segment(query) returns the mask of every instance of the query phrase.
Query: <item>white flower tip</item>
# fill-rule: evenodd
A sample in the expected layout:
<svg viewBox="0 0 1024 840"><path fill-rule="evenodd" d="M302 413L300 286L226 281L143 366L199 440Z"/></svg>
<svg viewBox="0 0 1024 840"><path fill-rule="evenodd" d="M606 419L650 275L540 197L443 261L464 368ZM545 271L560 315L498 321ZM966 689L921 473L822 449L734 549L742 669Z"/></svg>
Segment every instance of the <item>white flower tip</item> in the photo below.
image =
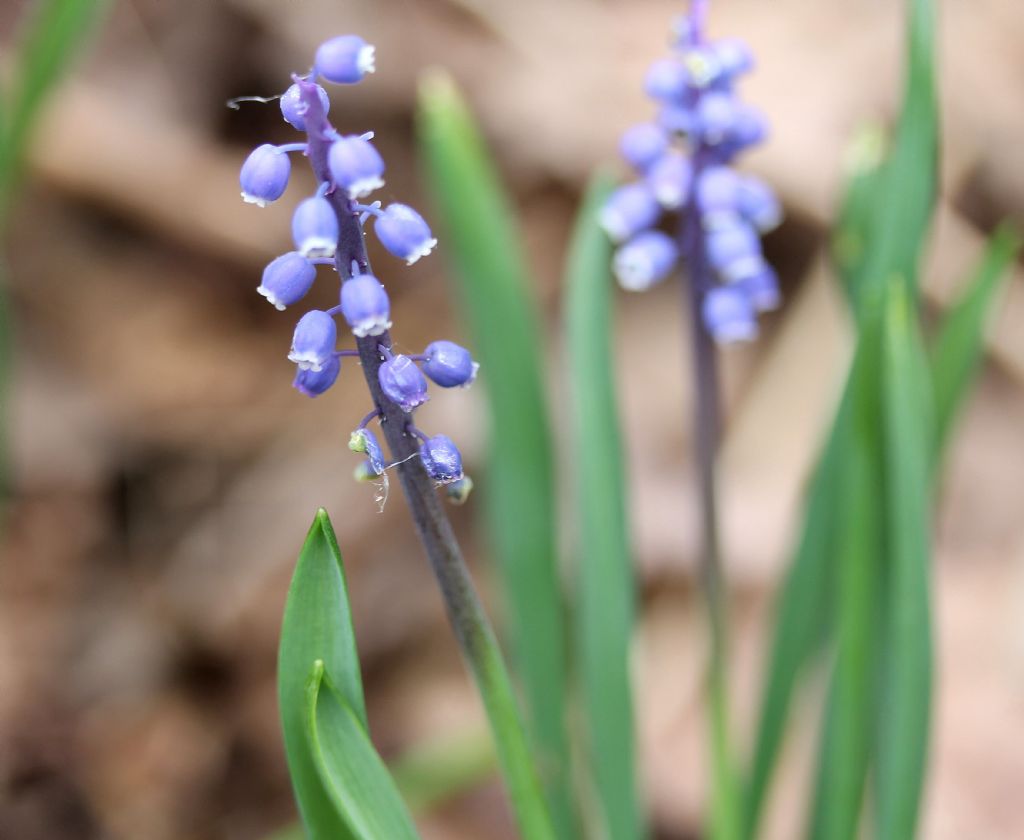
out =
<svg viewBox="0 0 1024 840"><path fill-rule="evenodd" d="M430 254L436 246L438 241L436 238L430 238L407 256L406 261L406 265L412 265L421 258Z"/></svg>
<svg viewBox="0 0 1024 840"><path fill-rule="evenodd" d="M263 296L279 311L283 311L286 309L286 305L272 292L274 291L268 289L261 284L256 290L259 294Z"/></svg>
<svg viewBox="0 0 1024 840"><path fill-rule="evenodd" d="M377 336L382 334L392 326L392 322L386 318L368 318L358 322L352 326L352 333L357 337Z"/></svg>
<svg viewBox="0 0 1024 840"><path fill-rule="evenodd" d="M348 187L347 192L349 198L353 199L362 198L369 195L374 191L384 186L384 180L377 176L373 176L358 180L353 183Z"/></svg>
<svg viewBox="0 0 1024 840"><path fill-rule="evenodd" d="M244 202L246 203L255 205L259 207L266 207L268 203L267 199L252 195L244 191L240 193Z"/></svg>
<svg viewBox="0 0 1024 840"><path fill-rule="evenodd" d="M367 74L375 72L375 45L366 44L359 51L357 58L357 66L360 72Z"/></svg>
<svg viewBox="0 0 1024 840"><path fill-rule="evenodd" d="M335 255L337 243L333 240L325 237L308 237L299 244L298 251L303 257L310 258L318 258L320 257L329 258Z"/></svg>

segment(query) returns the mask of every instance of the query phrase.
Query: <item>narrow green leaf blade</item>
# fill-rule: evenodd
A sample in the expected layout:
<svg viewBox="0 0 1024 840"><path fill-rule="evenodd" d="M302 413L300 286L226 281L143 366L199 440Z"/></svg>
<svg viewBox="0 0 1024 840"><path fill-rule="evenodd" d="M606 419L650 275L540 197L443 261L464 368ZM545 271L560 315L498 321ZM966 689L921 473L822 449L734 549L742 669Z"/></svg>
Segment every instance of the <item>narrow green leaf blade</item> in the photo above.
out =
<svg viewBox="0 0 1024 840"><path fill-rule="evenodd" d="M529 278L509 202L469 110L449 78L434 75L422 83L418 121L419 138L447 250L457 269L460 295L471 330L489 408L490 426L489 465L480 487L501 572L514 667L524 690L534 751L560 838L574 836L570 786L569 747L566 725L566 632L555 545L553 454L542 376L541 325L531 296Z"/></svg>
<svg viewBox="0 0 1024 840"><path fill-rule="evenodd" d="M566 329L572 413L571 455L576 513L575 529L577 552L575 572L578 601L578 646L587 741L588 767L592 768L602 815L600 836L618 840L642 837L642 817L637 795L633 709L629 662L636 594L627 527L624 470L615 386L613 381L611 247L597 216L614 184L607 176L597 176L586 193L571 245L567 269Z"/></svg>
<svg viewBox="0 0 1024 840"><path fill-rule="evenodd" d="M346 696L331 685L322 660L314 662L306 687L306 704L308 745L321 782L336 811L344 817L352 836L358 840L415 840L418 836L412 820L387 769L375 749L358 714L346 701ZM325 840L334 835L323 835Z"/></svg>
<svg viewBox="0 0 1024 840"><path fill-rule="evenodd" d="M951 306L942 323L931 348L931 374L934 390L936 425L935 443L937 460L947 443L959 409L969 392L982 357L985 325L998 294L1021 247L1021 238L1011 227L1003 226L991 239L983 259L962 296Z"/></svg>
<svg viewBox="0 0 1024 840"><path fill-rule="evenodd" d="M838 478L839 515L836 520L836 659L825 722L809 836L814 840L849 840L856 836L869 760L874 659L876 642L875 611L879 592L881 521L879 444L880 330L868 329L861 336L851 372L849 412L840 415Z"/></svg>
<svg viewBox="0 0 1024 840"><path fill-rule="evenodd" d="M902 284L891 285L886 307L884 369L883 377L886 529L886 566L883 571L881 639L878 648L881 665L879 700L877 704L876 835L880 840L901 840L914 837L925 772L930 715L932 662L930 602L930 486L932 446L932 424L927 364L914 306Z"/></svg>
<svg viewBox="0 0 1024 840"><path fill-rule="evenodd" d="M7 205L14 175L23 155L34 119L45 98L66 70L81 44L90 34L107 7L107 0L43 0L33 6L32 17L26 20L18 51L12 86L6 101L5 116L6 130L0 136L0 217Z"/></svg>
<svg viewBox="0 0 1024 840"><path fill-rule="evenodd" d="M365 703L340 551L327 513L322 509L317 512L299 557L287 598L278 653L278 695L288 764L300 813L312 838L346 838L351 836L321 782L307 739L307 682L313 661L323 661L347 705L366 729Z"/></svg>

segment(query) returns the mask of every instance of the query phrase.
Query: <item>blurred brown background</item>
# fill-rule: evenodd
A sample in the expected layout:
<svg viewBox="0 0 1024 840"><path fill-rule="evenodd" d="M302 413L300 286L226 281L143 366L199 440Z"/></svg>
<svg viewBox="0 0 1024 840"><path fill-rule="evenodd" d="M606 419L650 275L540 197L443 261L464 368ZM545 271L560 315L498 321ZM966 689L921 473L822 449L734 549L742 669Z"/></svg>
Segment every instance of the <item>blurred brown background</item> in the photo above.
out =
<svg viewBox="0 0 1024 840"><path fill-rule="evenodd" d="M417 75L431 64L448 67L468 93L517 203L540 302L548 318L552 403L560 414L559 277L569 223L589 170L613 158L621 129L651 112L639 89L645 64L663 52L669 20L682 6L671 0L293 0L118 0L88 54L52 100L41 121L7 247L17 357L10 403L15 494L0 541L0 836L6 840L237 840L260 837L294 818L276 715L274 660L280 614L294 556L317 504L330 509L346 557L375 739L385 756L480 724L481 716L397 491L380 514L369 487L352 483L345 440L368 405L360 374L350 366L330 394L312 402L292 391L286 354L296 313L278 313L254 292L263 264L288 247L288 209L310 182L297 178L281 205L260 211L239 201L236 170L253 144L293 137L274 104L225 108L234 95L279 93L326 36L354 30L378 46L378 72L361 86L333 90L332 119L346 131L375 130L391 175L384 194L429 210L417 169L412 128ZM864 121L889 119L900 91L901 4L885 0L721 0L712 4L712 31L751 40L762 64L742 89L774 122L775 138L749 164L778 187L790 218L766 245L783 278L787 301L755 346L727 352L728 428L722 459L726 533L735 606L736 706L742 732L750 731L772 590L784 563L803 483L842 376L848 348L843 308L822 251L853 134ZM988 364L947 465L937 525L938 704L923 836L931 840L1001 840L1024 836L1024 452L1024 275L1017 274L993 330ZM689 396L676 290L670 284L645 296L620 296L620 375L630 456L636 555L643 579L644 607L636 650L637 706L646 797L661 837L697 838L707 779L699 682L703 645L691 574L696 533L689 480ZM942 5L943 197L927 281L929 303L937 312L965 277L994 221L1024 211L1024 15L1019 0L946 0ZM396 340L417 350L434 337L461 335L441 250L408 271L388 257L377 262L395 302ZM513 837L497 782L489 782L421 816L429 838ZM817 718L801 712L770 817L775 838L796 837ZM438 395L421 413L424 427L448 431L463 445L471 472L482 456L482 391ZM491 578L470 505L453 514L480 579ZM0 5L2 68L26 0ZM320 306L333 295L326 281L314 293Z"/></svg>

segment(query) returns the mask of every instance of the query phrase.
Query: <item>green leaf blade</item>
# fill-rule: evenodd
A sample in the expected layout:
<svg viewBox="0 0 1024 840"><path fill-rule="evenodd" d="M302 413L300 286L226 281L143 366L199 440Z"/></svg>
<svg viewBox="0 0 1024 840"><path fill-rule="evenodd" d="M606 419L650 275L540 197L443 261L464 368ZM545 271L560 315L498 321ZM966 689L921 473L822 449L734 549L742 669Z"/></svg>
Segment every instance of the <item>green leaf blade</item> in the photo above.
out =
<svg viewBox="0 0 1024 840"><path fill-rule="evenodd" d="M897 840L914 837L925 773L930 716L932 663L930 597L930 487L932 446L930 400L927 364L913 306L904 287L893 284L886 306L883 428L886 471L886 544L880 645L880 683L877 707L876 836L881 840Z"/></svg>
<svg viewBox="0 0 1024 840"><path fill-rule="evenodd" d="M608 176L595 177L584 200L571 246L567 270L566 332L572 407L571 459L576 507L578 618L577 635L589 759L602 812L602 835L614 840L631 840L643 835L643 822L637 794L633 709L629 663L636 595L627 527L624 468L615 387L613 381L611 247L596 218L613 186Z"/></svg>
<svg viewBox="0 0 1024 840"><path fill-rule="evenodd" d="M376 751L357 713L347 702L344 694L334 688L325 672L323 661L317 660L314 664L306 685L306 704L308 745L321 782L336 811L343 816L352 837L358 840L415 840L418 836L413 822L386 768ZM323 835L325 840L334 835ZM314 839L321 836L313 832Z"/></svg>
<svg viewBox="0 0 1024 840"><path fill-rule="evenodd" d="M1008 226L1003 226L992 238L981 261L963 294L949 309L931 346L931 376L934 390L936 425L935 440L936 458L940 459L954 426L958 411L969 392L982 357L985 324L1022 244L1021 236Z"/></svg>
<svg viewBox="0 0 1024 840"><path fill-rule="evenodd" d="M341 555L328 515L322 508L316 515L298 559L286 603L278 655L278 697L289 769L301 816L313 838L352 837L324 788L308 745L307 685L310 669L315 661L322 661L329 670L339 691L365 728L366 724L365 704Z"/></svg>
<svg viewBox="0 0 1024 840"><path fill-rule="evenodd" d="M814 840L849 840L856 836L870 756L871 720L876 644L875 615L880 583L880 556L882 531L878 426L880 373L879 351L881 336L876 329L866 329L860 340L851 371L849 411L840 415L838 481L839 516L836 522L836 657L822 740L809 836Z"/></svg>
<svg viewBox="0 0 1024 840"><path fill-rule="evenodd" d="M480 488L504 586L506 616L515 669L524 689L534 751L559 836L567 839L575 835L570 780L569 742L566 727L566 630L556 553L553 454L542 374L541 325L529 291L529 278L509 202L471 114L450 80L435 74L422 84L417 129L443 237L457 270L460 295L481 366L490 419L489 467Z"/></svg>

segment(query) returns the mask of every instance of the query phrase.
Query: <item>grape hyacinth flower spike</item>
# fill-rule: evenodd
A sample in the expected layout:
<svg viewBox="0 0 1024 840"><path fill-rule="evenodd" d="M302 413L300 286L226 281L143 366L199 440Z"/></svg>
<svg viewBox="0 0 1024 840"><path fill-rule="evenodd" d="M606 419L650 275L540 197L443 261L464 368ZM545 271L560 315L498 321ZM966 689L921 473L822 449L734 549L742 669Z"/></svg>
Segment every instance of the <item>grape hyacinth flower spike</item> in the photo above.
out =
<svg viewBox="0 0 1024 840"><path fill-rule="evenodd" d="M423 355L392 354L389 331L392 326L389 296L382 283L370 271L364 244L364 224L372 217L374 232L386 250L410 265L432 252L437 242L423 216L406 204L394 203L384 207L357 203L384 185L385 162L372 143L373 132L341 134L327 120L331 99L317 79L340 84L356 84L374 71L374 47L357 35L342 35L326 41L316 52L312 74L295 78L280 98L281 115L288 124L306 134L305 142L284 145L260 144L241 166L240 181L244 201L262 206L278 200L285 193L291 173L290 152L301 152L309 159L320 186L315 194L300 201L293 211L291 226L295 250L277 257L266 266L257 291L279 310L298 304L315 284L318 265L332 264L341 280L338 307L304 313L297 324L288 358L297 366L293 387L311 398L326 393L338 379L343 356L359 356L376 406L368 419L384 420L397 410L402 417L393 424L405 442L393 453L396 463L415 457L438 485L453 483L451 470L435 470L433 460L420 458L421 434L412 424L412 413L428 399L428 378L444 388L469 385L478 367L467 350L447 341L434 342ZM352 438L369 457L357 472L364 478L383 478L388 465L379 445L364 424ZM356 350L337 349L337 316L341 315L356 341ZM461 464L461 457L448 437L436 436L430 440L443 438Z"/></svg>
<svg viewBox="0 0 1024 840"><path fill-rule="evenodd" d="M727 704L726 599L717 528L715 466L719 424L719 388L715 345L754 340L758 333L757 314L779 305L778 279L762 253L761 235L781 223L781 204L767 185L734 169L738 154L764 140L768 130L764 115L738 98L735 82L754 67L753 53L737 39L708 40L703 33L709 0L691 0L689 13L677 19L672 54L652 64L643 83L657 110L655 120L628 128L620 143L620 153L637 178L610 195L598 220L617 247L611 268L622 288L640 292L667 278L678 265L685 270L683 289L691 330L695 414L693 426L701 529L700 580L706 607L709 643L707 691L712 733L712 777L723 782L714 785L711 812L718 823L708 829L711 836L738 836L738 828L726 822L742 811L741 796L733 778Z"/></svg>
<svg viewBox="0 0 1024 840"><path fill-rule="evenodd" d="M758 334L755 314L777 306L777 280L761 254L760 236L781 222L781 206L771 189L758 179L737 172L732 166L738 154L765 139L768 124L760 112L740 100L735 89L737 79L755 66L751 50L739 39L706 40L702 32L707 0L695 0L690 13L679 18L672 55L653 62L644 80L644 88L658 109L656 120L627 128L619 148L627 164L637 173L638 180L619 188L609 198L599 221L618 246L612 268L623 289L643 290L663 279L679 264L683 264L705 329L720 343L751 340ZM672 243L657 227L666 216L678 213Z"/></svg>
<svg viewBox="0 0 1024 840"><path fill-rule="evenodd" d="M317 81L355 85L376 69L374 47L357 35L340 35L318 47L311 72L295 76L279 100L284 121L305 135L302 142L278 146L263 143L245 160L239 179L244 200L262 207L280 199L287 189L291 167L289 153L301 152L309 162L319 188L296 205L291 222L294 250L273 260L265 269L257 291L279 310L299 304L316 281L317 266L331 265L338 288L338 306L308 311L299 318L288 357L295 365L294 389L311 398L327 393L339 377L344 358L357 357L373 406L349 437L349 449L363 456L355 471L356 478L377 483L385 499L389 471L396 471L414 523L442 593L449 618L488 712L499 756L525 836L553 836L539 778L530 760L526 731L515 712L516 699L493 629L487 619L436 489L443 486L448 499L457 505L465 501L472 487L456 444L445 434L428 435L414 425L414 413L428 398L429 380L444 388L470 385L478 369L468 350L448 341L433 341L423 354L408 355L395 352L390 332L392 325L389 295L369 264L363 225L370 219L384 249L410 265L432 252L437 243L424 217L406 204L357 203L384 185L385 162L372 143L373 133L340 133L327 119L330 103L327 91ZM342 317L356 344L352 349L338 347L338 316ZM388 453L368 424L378 422ZM286 746L291 762L295 748L286 731Z"/></svg>

